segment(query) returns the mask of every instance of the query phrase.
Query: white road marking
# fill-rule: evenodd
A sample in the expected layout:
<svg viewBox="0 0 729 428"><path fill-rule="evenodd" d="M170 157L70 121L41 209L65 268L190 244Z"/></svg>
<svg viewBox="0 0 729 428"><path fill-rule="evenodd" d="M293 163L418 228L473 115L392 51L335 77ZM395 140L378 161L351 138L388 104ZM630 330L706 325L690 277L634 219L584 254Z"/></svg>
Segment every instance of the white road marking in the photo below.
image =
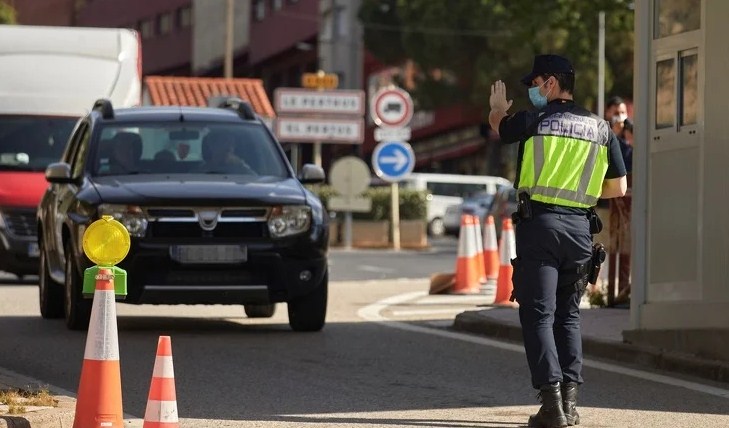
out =
<svg viewBox="0 0 729 428"><path fill-rule="evenodd" d="M392 311L392 315L397 316L422 315L452 314L463 312L466 309L462 308L446 308L442 309L428 309L416 310L418 309L410 310L402 310Z"/></svg>
<svg viewBox="0 0 729 428"><path fill-rule="evenodd" d="M389 297L362 308L357 313L359 317L369 321L378 323L384 326L414 332L422 333L491 347L524 354L523 346L499 341L479 336L437 329L390 320L379 314L390 306L410 301L423 296L424 292L411 292ZM586 358L583 362L583 366L654 382L672 386L679 387L714 396L729 399L729 390L710 386L694 382L674 378L667 376L591 360Z"/></svg>
<svg viewBox="0 0 729 428"><path fill-rule="evenodd" d="M391 273L395 272L395 269L389 268L384 268L376 266L366 265L360 265L356 268L359 270L367 272L382 273Z"/></svg>

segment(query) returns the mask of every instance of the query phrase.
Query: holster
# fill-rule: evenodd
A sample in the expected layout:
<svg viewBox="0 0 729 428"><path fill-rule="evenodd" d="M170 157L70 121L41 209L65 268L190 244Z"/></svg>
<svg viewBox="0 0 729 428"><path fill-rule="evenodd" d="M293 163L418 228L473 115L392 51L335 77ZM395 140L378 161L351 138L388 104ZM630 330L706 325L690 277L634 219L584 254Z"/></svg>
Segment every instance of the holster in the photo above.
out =
<svg viewBox="0 0 729 428"><path fill-rule="evenodd" d="M588 213L588 217L590 228L590 233L594 235L600 233L603 228L603 224L602 221L594 208L589 208Z"/></svg>
<svg viewBox="0 0 729 428"><path fill-rule="evenodd" d="M532 218L532 206L529 194L524 192L522 192L517 194L517 209L512 215L512 223L517 224L522 221L527 220Z"/></svg>
<svg viewBox="0 0 729 428"><path fill-rule="evenodd" d="M592 284L596 284L601 268L601 264L605 261L607 253L603 244L601 243L594 243L592 249L592 256L588 268L588 272L587 281Z"/></svg>

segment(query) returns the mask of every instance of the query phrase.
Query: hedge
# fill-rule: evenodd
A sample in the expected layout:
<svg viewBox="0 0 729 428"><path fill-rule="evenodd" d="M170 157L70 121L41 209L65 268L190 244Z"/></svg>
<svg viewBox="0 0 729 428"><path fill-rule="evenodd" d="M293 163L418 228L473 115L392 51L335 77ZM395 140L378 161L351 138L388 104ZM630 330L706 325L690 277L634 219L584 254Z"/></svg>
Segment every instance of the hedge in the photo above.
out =
<svg viewBox="0 0 729 428"><path fill-rule="evenodd" d="M426 220L427 216L427 192L422 191L399 189L399 201L400 199L399 211L401 220ZM367 213L353 213L353 219L360 220L390 220L390 204L391 194L389 186L379 186L377 187L371 187L362 195L372 199L372 210ZM319 196L326 208L328 204L329 197L336 195L336 193L332 187L327 185L312 185L306 187Z"/></svg>

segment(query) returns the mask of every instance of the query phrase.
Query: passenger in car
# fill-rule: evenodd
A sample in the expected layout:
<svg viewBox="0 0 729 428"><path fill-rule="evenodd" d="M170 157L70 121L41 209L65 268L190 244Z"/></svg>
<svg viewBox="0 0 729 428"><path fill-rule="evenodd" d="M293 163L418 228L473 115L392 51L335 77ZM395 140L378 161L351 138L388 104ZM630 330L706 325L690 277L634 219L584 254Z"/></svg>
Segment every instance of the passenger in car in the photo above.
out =
<svg viewBox="0 0 729 428"><path fill-rule="evenodd" d="M234 173L239 174L257 174L244 160L235 154L235 137L233 133L222 130L213 130L204 137L202 144L202 155L204 162L201 168L202 172Z"/></svg>
<svg viewBox="0 0 729 428"><path fill-rule="evenodd" d="M142 151L142 141L139 135L131 132L119 132L114 136L110 142L112 150L111 156L109 160L109 174L122 174L138 172L138 163L141 157Z"/></svg>

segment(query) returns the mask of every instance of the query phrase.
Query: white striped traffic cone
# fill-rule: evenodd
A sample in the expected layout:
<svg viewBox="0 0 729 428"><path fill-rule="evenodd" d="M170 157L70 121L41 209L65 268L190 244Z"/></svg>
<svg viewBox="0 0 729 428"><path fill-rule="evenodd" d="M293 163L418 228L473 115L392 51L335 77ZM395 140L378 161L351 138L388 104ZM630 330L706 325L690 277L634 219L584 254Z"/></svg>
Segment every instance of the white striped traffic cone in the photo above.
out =
<svg viewBox="0 0 729 428"><path fill-rule="evenodd" d="M179 426L172 354L171 339L169 336L160 336L159 338L157 351L149 393L144 421L143 428L178 428Z"/></svg>
<svg viewBox="0 0 729 428"><path fill-rule="evenodd" d="M113 272L107 268L100 268L97 273L90 320L77 398L73 427L78 428L100 427L111 428L123 428L122 396L114 282Z"/></svg>
<svg viewBox="0 0 729 428"><path fill-rule="evenodd" d="M469 214L463 214L461 218L461 223L459 237L459 242L457 256L455 282L453 289L453 293L463 294L478 293L480 285L481 268L478 264L477 259L478 252L474 230L474 222L473 217Z"/></svg>
<svg viewBox="0 0 729 428"><path fill-rule="evenodd" d="M510 261L516 257L516 249L515 236L511 219L506 217L502 223L502 230L500 250L500 262L499 275L497 281L497 289L494 304L506 306L517 306L509 300L513 291L513 281L512 283L513 267Z"/></svg>

